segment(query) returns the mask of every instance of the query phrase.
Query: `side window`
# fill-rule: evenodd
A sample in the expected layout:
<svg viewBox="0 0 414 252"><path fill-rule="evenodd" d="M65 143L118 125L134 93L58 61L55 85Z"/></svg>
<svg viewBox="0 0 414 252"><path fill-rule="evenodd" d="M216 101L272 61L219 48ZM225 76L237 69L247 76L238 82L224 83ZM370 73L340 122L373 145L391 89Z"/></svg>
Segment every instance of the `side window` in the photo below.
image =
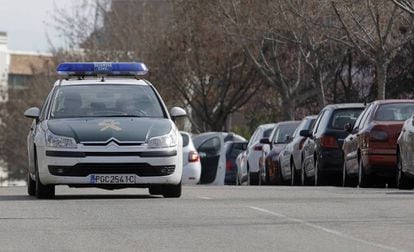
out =
<svg viewBox="0 0 414 252"><path fill-rule="evenodd" d="M365 116L370 108L371 106L371 105L367 107L361 114L357 119L353 127L355 131L356 130L357 130L361 128L363 119L365 118Z"/></svg>
<svg viewBox="0 0 414 252"><path fill-rule="evenodd" d="M49 105L53 92L53 88L48 95L46 99L41 108L40 113L40 121L43 121L45 119Z"/></svg>
<svg viewBox="0 0 414 252"><path fill-rule="evenodd" d="M218 137L214 137L214 138L209 139L201 145L198 149L199 153L200 152L206 153L207 158L208 157L212 156L216 156L220 154L220 150L221 146L220 140Z"/></svg>
<svg viewBox="0 0 414 252"><path fill-rule="evenodd" d="M315 125L313 129L313 134L316 134L318 130L319 125L322 119L322 118L326 112L325 110L321 112L317 119L315 123Z"/></svg>
<svg viewBox="0 0 414 252"><path fill-rule="evenodd" d="M255 142L255 139L257 135L260 130L259 128L257 129L256 130L251 137L249 143L248 142L248 147L252 146Z"/></svg>
<svg viewBox="0 0 414 252"><path fill-rule="evenodd" d="M366 125L368 121L368 119L372 113L372 112L375 108L375 106L374 105L370 105L366 112L361 120L361 122L359 126L360 128L364 128Z"/></svg>

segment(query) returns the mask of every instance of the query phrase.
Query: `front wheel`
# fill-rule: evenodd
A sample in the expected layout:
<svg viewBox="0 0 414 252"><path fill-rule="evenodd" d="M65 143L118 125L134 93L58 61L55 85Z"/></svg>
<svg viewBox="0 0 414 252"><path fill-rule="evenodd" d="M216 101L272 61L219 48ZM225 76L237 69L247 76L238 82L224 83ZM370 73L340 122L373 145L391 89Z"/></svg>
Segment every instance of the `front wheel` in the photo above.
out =
<svg viewBox="0 0 414 252"><path fill-rule="evenodd" d="M178 198L181 196L182 190L182 186L181 182L177 185L163 185L162 188L162 194L164 198Z"/></svg>
<svg viewBox="0 0 414 252"><path fill-rule="evenodd" d="M258 185L259 183L259 178L260 176L259 172L249 172L249 185Z"/></svg>
<svg viewBox="0 0 414 252"><path fill-rule="evenodd" d="M291 186L296 186L294 185L298 184L296 180L296 170L294 162L292 161L290 165L291 169Z"/></svg>
<svg viewBox="0 0 414 252"><path fill-rule="evenodd" d="M37 195L36 194L36 181L31 178L30 173L29 171L27 174L27 187L28 195L33 196Z"/></svg>
<svg viewBox="0 0 414 252"><path fill-rule="evenodd" d="M35 193L37 198L42 199L50 199L55 197L55 186L53 185L43 185L40 180L38 172L36 174L36 188Z"/></svg>
<svg viewBox="0 0 414 252"><path fill-rule="evenodd" d="M324 182L319 169L319 161L317 158L315 162L314 173L315 171L314 180L314 186L321 186L323 183Z"/></svg>
<svg viewBox="0 0 414 252"><path fill-rule="evenodd" d="M357 185L357 181L353 178L352 178L348 175L347 170L346 162L345 161L343 167L342 186L345 187L356 187Z"/></svg>
<svg viewBox="0 0 414 252"><path fill-rule="evenodd" d="M359 164L358 171L358 185L360 188L364 188L371 187L372 185L372 179L370 175L365 174L365 171L363 163L362 158L360 158L358 164Z"/></svg>
<svg viewBox="0 0 414 252"><path fill-rule="evenodd" d="M403 171L402 166L401 157L399 154L397 162L398 167L396 183L398 188L402 190L408 190L413 189L414 185L413 181L410 180Z"/></svg>

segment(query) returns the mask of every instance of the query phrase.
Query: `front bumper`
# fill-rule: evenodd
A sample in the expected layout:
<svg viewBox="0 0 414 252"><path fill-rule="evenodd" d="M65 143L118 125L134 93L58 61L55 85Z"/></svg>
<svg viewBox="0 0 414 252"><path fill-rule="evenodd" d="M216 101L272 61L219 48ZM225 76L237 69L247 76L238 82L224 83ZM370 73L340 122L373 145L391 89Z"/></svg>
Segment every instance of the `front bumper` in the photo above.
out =
<svg viewBox="0 0 414 252"><path fill-rule="evenodd" d="M37 148L39 176L40 181L44 184L65 185L94 185L93 181L94 175L105 174L114 174L119 175L128 174L135 175L135 185L164 184L180 184L182 176L182 149L174 147L161 150L153 150L135 146L123 146L99 147L81 146L80 148L74 149L56 149L41 147Z"/></svg>

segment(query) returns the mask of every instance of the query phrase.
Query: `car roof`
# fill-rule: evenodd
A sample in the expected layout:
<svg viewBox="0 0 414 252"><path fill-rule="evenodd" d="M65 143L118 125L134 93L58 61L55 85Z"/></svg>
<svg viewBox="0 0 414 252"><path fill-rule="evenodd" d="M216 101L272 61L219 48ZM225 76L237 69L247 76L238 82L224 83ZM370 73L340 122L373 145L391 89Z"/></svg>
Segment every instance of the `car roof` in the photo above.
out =
<svg viewBox="0 0 414 252"><path fill-rule="evenodd" d="M384 104L401 103L413 103L414 101L413 99L388 99L386 100L377 100L372 103L377 104Z"/></svg>
<svg viewBox="0 0 414 252"><path fill-rule="evenodd" d="M269 123L267 124L263 124L258 126L258 128L262 128L266 129L271 128L275 126L275 123Z"/></svg>
<svg viewBox="0 0 414 252"><path fill-rule="evenodd" d="M283 121L278 123L274 126L278 125L276 126L287 125L294 124L298 124L302 121Z"/></svg>
<svg viewBox="0 0 414 252"><path fill-rule="evenodd" d="M308 115L310 116L305 116L306 119L316 119L317 117L317 115Z"/></svg>
<svg viewBox="0 0 414 252"><path fill-rule="evenodd" d="M103 81L99 78L76 79L64 79L56 81L54 85L57 86L84 85L101 85L110 84L115 85L113 84L124 85L149 85L149 82L145 80L141 79L127 78L118 78L106 77L104 81Z"/></svg>
<svg viewBox="0 0 414 252"><path fill-rule="evenodd" d="M326 106L325 105L325 109L335 109L352 108L363 108L366 106L362 103L344 103L340 104L330 104Z"/></svg>

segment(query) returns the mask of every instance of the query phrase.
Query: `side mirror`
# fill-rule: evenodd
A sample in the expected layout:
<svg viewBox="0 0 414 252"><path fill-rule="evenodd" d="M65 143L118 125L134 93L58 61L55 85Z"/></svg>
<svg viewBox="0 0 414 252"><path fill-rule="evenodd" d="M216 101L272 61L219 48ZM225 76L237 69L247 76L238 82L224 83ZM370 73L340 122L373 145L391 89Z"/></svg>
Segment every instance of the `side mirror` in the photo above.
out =
<svg viewBox="0 0 414 252"><path fill-rule="evenodd" d="M186 111L183 109L179 107L173 107L172 109L171 107L170 114L171 118L172 116L172 120L174 120L179 117L183 117L187 115Z"/></svg>
<svg viewBox="0 0 414 252"><path fill-rule="evenodd" d="M35 107L32 107L28 109L24 112L24 116L28 118L37 119L35 120L39 119L40 113L40 112L39 108Z"/></svg>
<svg viewBox="0 0 414 252"><path fill-rule="evenodd" d="M270 144L270 139L268 138L262 138L261 140L260 138L260 143L263 144Z"/></svg>
<svg viewBox="0 0 414 252"><path fill-rule="evenodd" d="M311 139L312 136L309 130L301 130L299 133L300 136L305 137L310 137Z"/></svg>
<svg viewBox="0 0 414 252"><path fill-rule="evenodd" d="M286 135L285 137L285 141L286 143L290 142L292 138L290 137L292 136Z"/></svg>
<svg viewBox="0 0 414 252"><path fill-rule="evenodd" d="M352 127L353 128L351 124L350 123L346 123L344 126L344 130L349 133L353 132L352 131Z"/></svg>

